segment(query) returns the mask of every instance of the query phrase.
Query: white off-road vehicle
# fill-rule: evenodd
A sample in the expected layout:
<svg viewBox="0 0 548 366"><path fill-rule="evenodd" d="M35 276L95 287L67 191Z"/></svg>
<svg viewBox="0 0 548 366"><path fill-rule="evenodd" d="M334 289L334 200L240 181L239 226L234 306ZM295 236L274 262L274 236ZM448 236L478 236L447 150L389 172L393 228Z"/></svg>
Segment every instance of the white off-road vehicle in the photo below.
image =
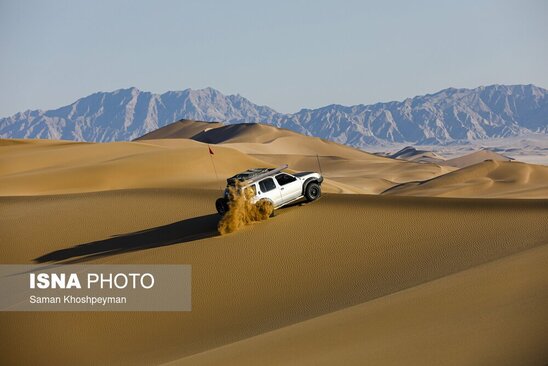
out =
<svg viewBox="0 0 548 366"><path fill-rule="evenodd" d="M282 171L289 166L285 165L278 168L256 168L247 170L227 179L227 187L222 198L217 199L216 204L216 208L219 214L224 215L230 208L230 188L238 186L243 190L251 189L253 193L250 203L256 203L263 200L269 201L272 205L274 209L276 209L302 199L310 202L318 199L321 195L321 185L323 178L320 174L313 172L304 172L291 174Z"/></svg>

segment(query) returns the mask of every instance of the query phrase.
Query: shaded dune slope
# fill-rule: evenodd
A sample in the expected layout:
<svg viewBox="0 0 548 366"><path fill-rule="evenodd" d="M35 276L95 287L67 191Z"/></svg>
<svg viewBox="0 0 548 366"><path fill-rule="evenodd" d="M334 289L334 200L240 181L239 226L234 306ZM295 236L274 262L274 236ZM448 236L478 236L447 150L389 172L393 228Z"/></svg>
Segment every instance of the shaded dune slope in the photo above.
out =
<svg viewBox="0 0 548 366"><path fill-rule="evenodd" d="M216 128L223 126L223 124L219 122L207 122L183 119L150 132L136 139L134 141L157 139L174 139L178 138L185 139L189 139L205 130Z"/></svg>
<svg viewBox="0 0 548 366"><path fill-rule="evenodd" d="M192 137L194 140L206 143L211 143L215 144L224 143L235 143L239 142L256 143L268 143L278 138L292 136L305 136L295 132L285 129L263 124L253 123L246 123L242 124L227 125L214 129L204 131Z"/></svg>

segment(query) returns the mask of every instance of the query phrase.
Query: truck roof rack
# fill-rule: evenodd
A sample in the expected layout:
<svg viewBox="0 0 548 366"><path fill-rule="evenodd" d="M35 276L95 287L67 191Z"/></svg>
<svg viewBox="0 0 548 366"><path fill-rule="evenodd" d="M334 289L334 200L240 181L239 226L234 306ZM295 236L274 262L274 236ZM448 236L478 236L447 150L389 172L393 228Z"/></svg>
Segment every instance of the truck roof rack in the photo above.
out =
<svg viewBox="0 0 548 366"><path fill-rule="evenodd" d="M288 168L287 164L284 165L277 168L253 168L237 174L227 179L227 184L233 186L235 185L237 181L248 184L252 183L264 178L275 174L283 170Z"/></svg>

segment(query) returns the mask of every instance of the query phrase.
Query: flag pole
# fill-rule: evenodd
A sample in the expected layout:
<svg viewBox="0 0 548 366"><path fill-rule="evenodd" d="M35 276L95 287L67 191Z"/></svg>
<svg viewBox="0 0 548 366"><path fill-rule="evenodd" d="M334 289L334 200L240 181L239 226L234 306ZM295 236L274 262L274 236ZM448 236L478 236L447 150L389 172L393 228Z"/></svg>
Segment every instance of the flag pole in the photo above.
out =
<svg viewBox="0 0 548 366"><path fill-rule="evenodd" d="M321 175L323 176L322 168L320 162L319 156L320 155L316 154L318 164L320 172Z"/></svg>
<svg viewBox="0 0 548 366"><path fill-rule="evenodd" d="M214 161L213 157L214 153L208 144L209 155L212 165L215 175L216 180L219 185L219 188L222 192L222 187L219 180L218 175Z"/></svg>

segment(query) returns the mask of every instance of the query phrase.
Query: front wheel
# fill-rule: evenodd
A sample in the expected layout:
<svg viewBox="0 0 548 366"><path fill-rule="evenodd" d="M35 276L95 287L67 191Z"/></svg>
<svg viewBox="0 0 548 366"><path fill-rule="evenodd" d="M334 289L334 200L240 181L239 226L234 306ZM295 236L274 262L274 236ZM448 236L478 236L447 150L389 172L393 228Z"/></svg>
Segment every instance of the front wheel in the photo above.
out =
<svg viewBox="0 0 548 366"><path fill-rule="evenodd" d="M220 215L225 215L229 208L228 203L228 202L225 198L218 198L215 204L217 211Z"/></svg>
<svg viewBox="0 0 548 366"><path fill-rule="evenodd" d="M317 200L321 195L321 189L320 185L314 182L311 182L306 186L304 195L307 201L311 202Z"/></svg>

